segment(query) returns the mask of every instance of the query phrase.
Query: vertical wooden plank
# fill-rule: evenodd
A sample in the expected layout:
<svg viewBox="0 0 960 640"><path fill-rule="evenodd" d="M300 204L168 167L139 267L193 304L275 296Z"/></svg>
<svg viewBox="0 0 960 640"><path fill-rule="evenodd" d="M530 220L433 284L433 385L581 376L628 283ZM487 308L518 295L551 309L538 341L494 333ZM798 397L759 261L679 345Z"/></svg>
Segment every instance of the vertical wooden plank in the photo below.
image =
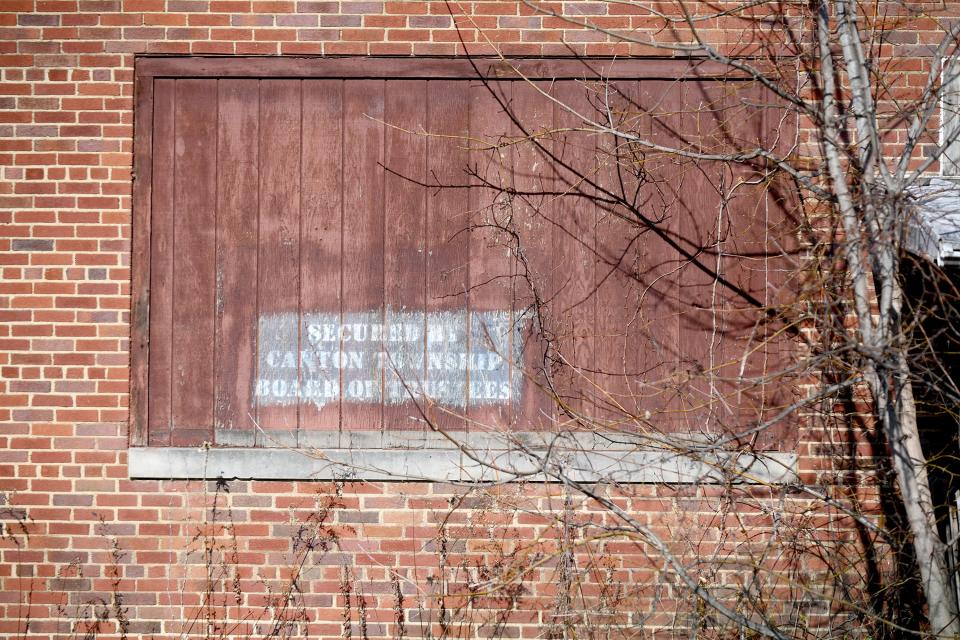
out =
<svg viewBox="0 0 960 640"><path fill-rule="evenodd" d="M343 198L344 217L343 236L343 332L342 345L344 364L342 371L343 380L342 422L344 431L380 431L382 427L382 375L374 365L381 352L378 344L371 344L370 326L383 323L384 275L384 233L383 150L384 80L358 80L345 83L343 104L344 122Z"/></svg>
<svg viewBox="0 0 960 640"><path fill-rule="evenodd" d="M512 224L523 255L513 257L513 305L515 330L522 352L519 373L520 395L516 420L517 428L526 431L551 429L556 408L548 380L552 367L548 342L555 330L550 305L552 290L553 217L556 198L550 194L554 186L554 166L542 146L552 144L553 103L540 92L550 88L546 83L515 82L513 90L512 108L515 118L513 134L518 143L513 146L513 185L516 193Z"/></svg>
<svg viewBox="0 0 960 640"><path fill-rule="evenodd" d="M190 446L212 440L213 410L213 357L215 267L217 98L216 80L200 79L176 80L175 171L173 253L175 262L173 272L173 345L172 446Z"/></svg>
<svg viewBox="0 0 960 640"><path fill-rule="evenodd" d="M728 278L743 288L744 292L759 303L760 308L738 295L729 295L728 362L723 377L735 382L739 388L731 390L737 411L731 431L741 433L772 417L793 400L790 366L790 334L781 331L783 325L774 315L782 303L796 300L795 295L784 295L791 258L790 253L795 247L796 226L787 218L783 200L776 192L778 184L764 179L764 168L736 167L732 178L742 183L729 207L732 226L735 230L727 240L729 260ZM769 148L776 143L777 121L771 108L759 108L755 105L776 105L757 83L737 83L727 89L720 105L720 123L738 123L738 127L727 126L731 140L724 151L752 149L762 146ZM784 447L794 435L795 427L789 420L751 436L748 441L764 448Z"/></svg>
<svg viewBox="0 0 960 640"><path fill-rule="evenodd" d="M685 262L679 273L679 292L682 310L680 316L680 340L683 347L680 365L685 391L681 396L682 429L686 432L716 434L730 426L735 410L729 387L722 374L729 355L729 333L730 289L723 283L733 261L725 252L731 233L730 211L721 194L731 186L731 177L726 167L718 163L692 162L685 167L684 188L677 203L681 257ZM715 143L712 136L717 132L717 114L713 111L711 89L709 81L689 81L684 83L685 139L694 149Z"/></svg>
<svg viewBox="0 0 960 640"><path fill-rule="evenodd" d="M764 341L765 308L758 307L754 300L765 306L767 224L763 189L749 184L753 173L747 166L719 165L711 173L723 178L724 192L718 195L725 219L718 218L719 236L717 243L720 253L713 259L723 267L718 276L724 278L714 297L722 319L720 337L715 348L720 361L712 387L724 401L714 413L718 430L735 435L756 422L764 412L764 386L762 380L766 357ZM703 86L708 108L701 113L703 134L708 137L703 146L709 152L726 153L756 148L761 141L762 114L759 110L747 108L742 101L755 102L748 82L727 83L712 82Z"/></svg>
<svg viewBox="0 0 960 640"><path fill-rule="evenodd" d="M431 180L448 187L433 190L428 201L427 228L427 364L426 377L428 395L443 401L431 407L429 418L436 427L445 430L465 430L465 416L470 375L469 344L468 293L470 280L469 193L463 189L450 187L467 182L470 111L468 81L429 81L427 107L429 111L428 125L430 131L441 135L428 139L428 175Z"/></svg>
<svg viewBox="0 0 960 640"><path fill-rule="evenodd" d="M496 363L497 367L488 372L477 370L470 377L468 388L469 400L468 409L469 431L501 431L509 428L514 416L518 389L513 385L512 326L511 248L509 233L503 228L512 214L512 203L508 193L512 183L511 156L507 139L510 133L510 121L502 106L510 101L513 82L492 82L488 84L471 83L469 88L470 134L473 141L469 155L470 166L475 168L477 187L470 192L470 261L469 265L470 359ZM501 388L506 379L506 389Z"/></svg>
<svg viewBox="0 0 960 640"><path fill-rule="evenodd" d="M785 322L794 315L790 309L800 299L799 282L804 262L800 242L799 197L792 180L782 173L764 183L764 202L766 217L766 230L765 247L767 252L765 280L762 285L767 293L766 300L777 313L787 312L782 317L771 320L766 327L766 363L765 375L776 374L765 384L763 420L768 421L799 399L799 378L795 368L798 352L798 337L785 327ZM795 137L797 118L778 101L769 91L757 86L755 104L766 105L762 110L760 142L782 157L786 156ZM759 446L791 452L796 445L801 421L796 412L792 412L781 423L763 433L758 439Z"/></svg>
<svg viewBox="0 0 960 640"><path fill-rule="evenodd" d="M129 412L129 443L134 446L148 445L148 418L150 281L151 211L154 111L154 78L138 76L135 82L136 95L133 202L131 309L130 369L131 385Z"/></svg>
<svg viewBox="0 0 960 640"><path fill-rule="evenodd" d="M259 137L258 81L253 79L225 79L218 81L217 188L216 304L215 345L215 387L214 420L216 442L225 445L252 445L255 441L253 385L256 371L254 367L257 334L256 299L251 293L251 287L257 280L258 141Z"/></svg>
<svg viewBox="0 0 960 640"><path fill-rule="evenodd" d="M258 424L263 433L256 443L267 446L295 445L299 402L299 287L301 95L299 80L265 80L260 80L259 173L258 306Z"/></svg>
<svg viewBox="0 0 960 640"><path fill-rule="evenodd" d="M591 118L595 116L595 107L590 103L587 91L579 82L566 81L557 85L557 95L566 107L555 104L553 118L557 134L551 148L555 157L557 198L552 230L551 306L554 328L558 363L554 371L554 385L557 391L557 418L563 428L576 428L580 418L590 419L593 415L593 398L595 394L595 351L599 341L596 335L596 285L595 242L597 204L591 198L597 195L590 182L596 180L597 162L594 136L572 130L585 124L575 113Z"/></svg>
<svg viewBox="0 0 960 640"><path fill-rule="evenodd" d="M767 313L775 304L776 274L769 269L779 250L773 236L788 231L788 227L773 228L776 209L767 193L769 186L759 173L746 166L734 166L728 169L731 181L740 184L728 205L731 232L725 240L727 263L724 277L743 291L727 288L727 324L724 344L725 362L721 374L729 389L726 394L732 398L728 431L739 434L772 414L770 403L778 395L777 390L788 387L784 378L768 385L765 376L776 373L780 365L771 360L770 340L776 333L773 323L768 321ZM762 103L758 85L743 83L715 84L710 88L714 105L714 125L724 133L713 136L721 153L755 148L768 142L769 138L765 133L764 110L753 106ZM777 444L775 429L750 437L750 443Z"/></svg>
<svg viewBox="0 0 960 640"><path fill-rule="evenodd" d="M150 214L152 219L150 242L151 263L150 278L149 338L150 352L148 379L148 404L149 408L148 429L148 444L152 446L170 446L172 383L172 312L174 303L173 290L173 240L174 218L175 80L157 79L155 87L154 108L153 183Z"/></svg>
<svg viewBox="0 0 960 640"><path fill-rule="evenodd" d="M341 265L343 126L343 80L304 80L303 85L303 107L300 266L301 289L300 298L302 361L301 365L300 446L328 446L340 428L341 375L335 359L339 356Z"/></svg>
<svg viewBox="0 0 960 640"><path fill-rule="evenodd" d="M644 399L640 388L643 377L643 366L650 354L644 350L649 346L644 338L640 307L642 291L640 276L644 268L640 261L642 240L650 230L638 216L637 199L639 158L637 150L615 135L604 135L598 141L599 163L598 180L601 196L613 203L601 207L598 212L596 240L597 244L596 285L597 292L596 409L599 423L613 430L633 430L644 415ZM598 100L598 108L613 115L619 128L627 131L638 128L637 82L622 81L605 88ZM641 123L639 133L646 134Z"/></svg>
<svg viewBox="0 0 960 640"><path fill-rule="evenodd" d="M424 133L430 126L427 81L389 81L385 82L384 129L384 206L386 230L384 249L384 281L385 325L381 333L383 354L384 396L383 430L421 430L423 426L417 406L426 409L421 389L424 382L425 294L427 254L426 223L426 190L422 185L426 179L427 139Z"/></svg>
<svg viewBox="0 0 960 640"><path fill-rule="evenodd" d="M637 400L637 421L660 431L676 430L679 406L677 394L679 351L682 347L679 335L678 269L682 268L676 246L679 215L676 207L685 188L683 166L671 155L636 148L632 155L642 171L634 204L636 214L645 218L637 221L642 232L637 243L636 286L640 292L636 325L640 358L637 363L638 375L632 384ZM683 128L682 89L675 81L639 81L634 111L642 115L634 126L655 144L676 148L682 143Z"/></svg>

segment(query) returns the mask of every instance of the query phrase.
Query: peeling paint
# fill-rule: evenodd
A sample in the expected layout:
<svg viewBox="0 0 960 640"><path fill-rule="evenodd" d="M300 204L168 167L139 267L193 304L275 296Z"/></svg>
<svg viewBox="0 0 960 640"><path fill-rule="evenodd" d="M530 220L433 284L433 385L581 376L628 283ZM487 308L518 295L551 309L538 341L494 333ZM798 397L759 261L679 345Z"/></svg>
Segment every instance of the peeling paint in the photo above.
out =
<svg viewBox="0 0 960 640"><path fill-rule="evenodd" d="M259 318L259 342L253 398L261 406L286 406L311 403L319 407L338 401L361 404L400 404L413 398L459 409L474 406L511 404L519 399L522 379L517 369L521 354L520 322L514 322L510 311L469 312L464 310L426 313L419 311L389 309L385 312L335 313L305 313L298 325L296 313L266 314Z"/></svg>

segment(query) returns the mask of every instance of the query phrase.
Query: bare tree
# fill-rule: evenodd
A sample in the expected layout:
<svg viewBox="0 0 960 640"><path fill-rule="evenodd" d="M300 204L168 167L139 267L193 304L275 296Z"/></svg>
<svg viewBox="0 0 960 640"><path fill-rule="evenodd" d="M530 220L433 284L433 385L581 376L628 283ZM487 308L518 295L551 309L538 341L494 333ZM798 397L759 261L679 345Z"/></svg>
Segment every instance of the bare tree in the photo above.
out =
<svg viewBox="0 0 960 640"><path fill-rule="evenodd" d="M959 397L946 365L931 358L934 339L923 331L924 307L905 290L904 275L928 201L943 196L943 189L923 186L955 143L956 132L940 134L945 92L957 83L960 21L951 2L931 7L899 2L864 4L851 1L651 2L609 0L609 7L626 7L660 28L635 32L609 29L600 21L555 13L553 5L524 0L531 10L609 39L691 58L690 79L717 81L694 101L670 102L665 93L644 95L644 87L593 79L577 83L578 91L526 77L523 64L513 67L534 110L496 80L483 79L486 89L512 123L509 132L463 141L482 162L472 161L463 184L429 183L434 187L464 187L488 194L476 201L470 231L508 248L517 259L509 276L524 305L516 317L526 333L525 382L549 399L550 428L538 446L505 433L512 456L507 462L427 421L455 441L473 465L517 478L547 477L615 517L601 530L642 540L695 601L744 629L775 639L793 636L805 625L768 607L759 578L732 599L708 584L669 540L617 499L625 476L603 471L593 456L605 449L669 452L709 467L718 483L736 484L754 472L763 440L782 438L785 424L800 425L823 438L876 432L884 453L877 476L889 468L908 535L898 542L893 518L882 523L858 496L861 475L821 487L803 481L788 485L815 505L803 513L838 513L883 549L911 549L926 607L924 633L948 638L960 635L960 622L945 538L931 486L929 460L921 445L915 388L932 389L948 404ZM690 272L709 295L693 303L705 343L696 369L682 356L656 362L645 371L583 359L584 339L565 331L565 314L617 279L633 288L627 303L647 331L622 332L619 356L650 358L665 336L650 336L666 315L646 317L645 297ZM581 254L596 260L598 276L570 303L573 276L557 277L556 255L546 260L535 238L556 232L578 241ZM834 595L848 611L894 635L910 627L869 593L846 584ZM919 61L921 71L907 74L889 44L890 35L921 23L940 34ZM954 292L943 272L932 266L919 290L949 309ZM829 574L848 576L875 562L861 548L859 557L828 551ZM735 242L752 210L777 211L750 245ZM691 208L676 185L685 181L711 193ZM584 234L583 212L593 210L593 230L613 219L614 233ZM569 580L573 559L560 556L560 581ZM585 342L588 351L614 339L605 333ZM848 472L862 455L854 449L844 452ZM583 58L584 77L594 76L599 63ZM568 615L572 600L558 596L556 611ZM777 524L784 513L758 503ZM656 247L667 247L672 258L651 258ZM810 532L803 526L794 529L793 544ZM778 555L767 550L755 569ZM696 207L710 211L706 218L695 218ZM579 524L584 540L592 524Z"/></svg>

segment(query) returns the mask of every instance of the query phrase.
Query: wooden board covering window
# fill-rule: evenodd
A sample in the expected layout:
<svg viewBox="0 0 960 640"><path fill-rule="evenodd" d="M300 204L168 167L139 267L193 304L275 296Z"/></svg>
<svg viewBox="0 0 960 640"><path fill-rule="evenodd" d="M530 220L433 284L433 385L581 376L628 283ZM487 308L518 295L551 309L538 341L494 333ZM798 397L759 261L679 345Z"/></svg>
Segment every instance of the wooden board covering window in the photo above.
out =
<svg viewBox="0 0 960 640"><path fill-rule="evenodd" d="M584 116L602 123L607 116L658 144L702 148L758 145L770 139L772 123L757 88L739 79L716 80L707 65L658 61L523 61L524 79L503 62L457 60L142 58L137 65L136 162L131 429L134 445L187 446L200 444L303 445L309 433L424 429L426 419L443 430L466 431L499 428L530 432L572 423L564 408L615 429L657 428L694 432L750 425L775 410L790 394L770 392L782 383L743 384L785 365L786 341L764 342L755 305L774 305L785 280L785 261L775 255L794 231L767 185L748 185L750 175L718 163L683 162L613 136L581 131ZM329 318L380 329L380 365L375 371L344 368L316 373L316 352L309 372L301 354L321 339ZM494 384L432 368L430 357L478 359L494 349L506 351ZM409 341L423 340L420 380L411 380L412 355L400 380L386 331L411 324L424 328ZM259 395L268 360L275 390L331 384L338 396L321 402ZM507 319L511 328L495 339L484 321ZM611 201L611 193L635 203L643 219ZM444 389L443 403L417 393L418 389ZM719 195L738 181L745 182L728 202ZM510 400L495 401L506 379ZM614 89L600 92L602 74ZM611 109L597 110L603 96Z"/></svg>

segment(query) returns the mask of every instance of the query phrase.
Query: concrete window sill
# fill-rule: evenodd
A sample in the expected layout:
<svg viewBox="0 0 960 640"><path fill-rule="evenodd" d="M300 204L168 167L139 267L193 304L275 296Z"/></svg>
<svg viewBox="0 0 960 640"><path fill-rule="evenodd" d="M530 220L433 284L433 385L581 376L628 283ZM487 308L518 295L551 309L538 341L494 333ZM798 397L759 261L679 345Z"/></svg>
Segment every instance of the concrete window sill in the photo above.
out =
<svg viewBox="0 0 960 640"><path fill-rule="evenodd" d="M460 482L464 483L521 480L540 482L555 482L559 473L579 482L656 483L700 483L737 482L747 484L785 484L797 480L797 454L780 452L758 453L710 452L695 455L667 452L640 445L628 446L587 434L567 435L559 438L551 434L512 434L507 438L485 434L471 434L456 438L459 448L446 438L432 434L412 433L406 438L399 432L386 434L352 434L354 442L337 442L337 446L302 446L298 448L202 447L198 448L130 447L128 461L130 478L157 479L189 479L348 480Z"/></svg>

